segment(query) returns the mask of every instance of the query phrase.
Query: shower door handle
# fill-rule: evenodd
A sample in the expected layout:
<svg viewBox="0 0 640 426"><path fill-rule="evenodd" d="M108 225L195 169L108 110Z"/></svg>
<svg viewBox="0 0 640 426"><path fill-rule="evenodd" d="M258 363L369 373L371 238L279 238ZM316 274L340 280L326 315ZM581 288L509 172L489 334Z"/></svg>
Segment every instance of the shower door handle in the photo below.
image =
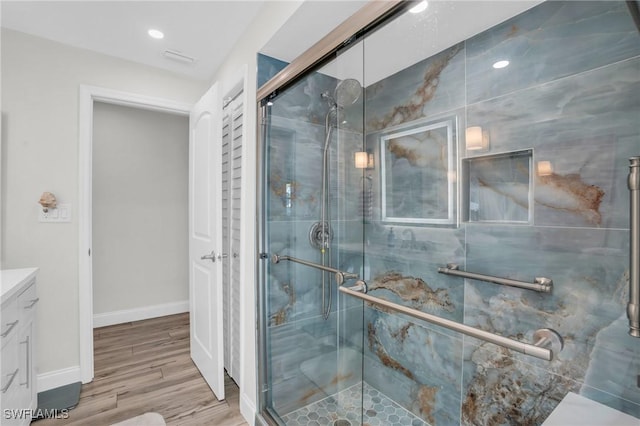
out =
<svg viewBox="0 0 640 426"><path fill-rule="evenodd" d="M201 256L201 260L210 260L213 262L215 262L216 257L215 252L213 249L210 254Z"/></svg>

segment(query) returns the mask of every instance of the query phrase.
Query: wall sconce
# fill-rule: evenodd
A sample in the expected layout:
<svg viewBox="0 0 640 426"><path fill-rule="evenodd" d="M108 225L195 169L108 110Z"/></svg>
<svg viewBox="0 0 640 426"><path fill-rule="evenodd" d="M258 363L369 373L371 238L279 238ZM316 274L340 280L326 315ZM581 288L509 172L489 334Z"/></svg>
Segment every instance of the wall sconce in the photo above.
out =
<svg viewBox="0 0 640 426"><path fill-rule="evenodd" d="M42 207L44 212L46 213L50 209L55 209L57 206L57 202L56 198L52 193L48 192L43 192L42 196L40 198L39 203Z"/></svg>
<svg viewBox="0 0 640 426"><path fill-rule="evenodd" d="M465 142L466 140L466 149L474 151L487 151L489 148L489 136L488 131L484 130L479 126L474 126L466 128Z"/></svg>
<svg viewBox="0 0 640 426"><path fill-rule="evenodd" d="M552 174L553 174L553 166L551 162L546 160L544 161L538 161L537 164L537 172L538 176L548 176Z"/></svg>
<svg viewBox="0 0 640 426"><path fill-rule="evenodd" d="M372 152L366 151L355 152L355 167L359 169L372 169L374 166L374 157Z"/></svg>

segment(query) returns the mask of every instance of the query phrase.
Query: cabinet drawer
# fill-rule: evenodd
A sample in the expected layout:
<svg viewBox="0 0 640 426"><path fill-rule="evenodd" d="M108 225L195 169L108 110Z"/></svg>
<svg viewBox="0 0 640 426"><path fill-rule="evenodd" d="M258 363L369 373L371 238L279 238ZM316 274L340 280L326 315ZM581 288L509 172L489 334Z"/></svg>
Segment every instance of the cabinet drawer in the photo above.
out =
<svg viewBox="0 0 640 426"><path fill-rule="evenodd" d="M29 318L30 318L35 311L39 299L37 295L36 287L35 282L30 284L28 288L21 293L18 297L18 303L19 317L21 322L25 322Z"/></svg>
<svg viewBox="0 0 640 426"><path fill-rule="evenodd" d="M1 352L2 364L0 368L0 391L3 399L12 394L18 386L19 378L19 364L17 346L17 333L11 332L6 338L6 344L4 344Z"/></svg>
<svg viewBox="0 0 640 426"><path fill-rule="evenodd" d="M19 316L17 306L17 302L15 298L11 298L10 300L6 302L2 305L1 313L0 337L2 340L2 346L4 346L6 341L12 336L16 334L18 328Z"/></svg>

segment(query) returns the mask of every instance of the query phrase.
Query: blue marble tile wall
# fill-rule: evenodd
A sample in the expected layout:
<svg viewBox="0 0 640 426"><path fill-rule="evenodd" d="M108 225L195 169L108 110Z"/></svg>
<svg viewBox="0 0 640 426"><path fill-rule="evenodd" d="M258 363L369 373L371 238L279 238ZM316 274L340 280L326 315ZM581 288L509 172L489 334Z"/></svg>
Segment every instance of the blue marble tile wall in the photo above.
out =
<svg viewBox="0 0 640 426"><path fill-rule="evenodd" d="M272 78L279 72L286 67L288 63L264 54L258 53L257 56L257 87L259 88Z"/></svg>
<svg viewBox="0 0 640 426"><path fill-rule="evenodd" d="M545 3L366 88L366 137L368 146L380 160L380 136L391 130L455 117L458 124L458 153L459 223L449 226L382 221L378 208L365 228L365 266L369 272L370 294L526 342L533 342L533 332L539 328L553 328L564 337L565 347L552 362L545 362L368 305L365 310L365 357L364 380L432 425L540 425L568 392L574 392L640 418L640 388L636 387L640 368L640 340L627 335L626 309L628 286L628 157L640 154L640 36L624 2L551 2ZM437 268L453 261L468 271L529 281L541 275L554 279L552 295L437 274ZM484 199L511 205L517 214L491 214L474 221L469 206L470 185L482 186ZM504 159L500 154L531 151L528 167L523 161L495 161L492 167L476 167L474 181L469 181L463 167L471 158ZM465 150L465 127L480 126L488 135L488 147L481 151ZM392 152L394 159L417 154L413 145ZM381 187L379 170L370 171L378 195ZM511 65L502 69L491 68L497 59L508 59ZM483 173L494 173L493 179L483 179Z"/></svg>
<svg viewBox="0 0 640 426"><path fill-rule="evenodd" d="M321 272L304 265L284 261L268 265L267 296L269 371L271 375L271 401L278 414L284 415L361 381L362 347L362 304L338 296L333 274L326 273L326 282L333 285L323 293ZM322 159L325 136L325 119L329 110L329 103L320 94L333 92L338 80L320 73L312 73L274 99L270 108L266 156L267 182L267 208L266 226L269 253L287 255L321 264L321 253L309 243L309 233L313 224L320 220ZM363 148L361 124L359 132L352 126L331 129L329 172L330 215L334 236L330 257L332 266L358 271L362 265L362 217L358 215L361 172L353 167L353 153ZM331 315L324 321L322 314L322 298L332 299ZM338 122L344 121L340 115Z"/></svg>

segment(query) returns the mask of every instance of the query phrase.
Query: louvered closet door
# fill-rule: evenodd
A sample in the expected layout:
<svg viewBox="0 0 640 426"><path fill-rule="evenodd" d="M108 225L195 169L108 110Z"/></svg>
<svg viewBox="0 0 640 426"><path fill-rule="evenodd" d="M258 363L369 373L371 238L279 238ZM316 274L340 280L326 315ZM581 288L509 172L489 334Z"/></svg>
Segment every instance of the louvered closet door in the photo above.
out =
<svg viewBox="0 0 640 426"><path fill-rule="evenodd" d="M240 102L243 96L239 95L234 102L232 121L232 144L231 177L230 185L231 189L231 214L230 239L231 301L232 310L231 321L231 369L230 375L239 382L240 364L240 305L241 301L240 262L239 258L241 237L241 194L242 172L242 154L244 119L244 105Z"/></svg>
<svg viewBox="0 0 640 426"><path fill-rule="evenodd" d="M222 176L222 240L223 254L229 254L230 241L229 236L230 232L230 189L229 185L231 134L231 117L228 110L223 111L222 144L221 170ZM230 371L231 349L230 341L231 327L231 309L230 302L231 298L230 267L229 257L222 259L223 299L223 317L224 339L224 365L226 370Z"/></svg>
<svg viewBox="0 0 640 426"><path fill-rule="evenodd" d="M241 91L234 98L224 109L223 117L222 159L223 189L222 193L223 211L223 242L224 252L230 254L224 261L223 277L224 289L225 367L228 373L235 381L239 383L240 361L240 312L241 290L240 273L241 209L242 155L244 116L244 106L242 102Z"/></svg>

